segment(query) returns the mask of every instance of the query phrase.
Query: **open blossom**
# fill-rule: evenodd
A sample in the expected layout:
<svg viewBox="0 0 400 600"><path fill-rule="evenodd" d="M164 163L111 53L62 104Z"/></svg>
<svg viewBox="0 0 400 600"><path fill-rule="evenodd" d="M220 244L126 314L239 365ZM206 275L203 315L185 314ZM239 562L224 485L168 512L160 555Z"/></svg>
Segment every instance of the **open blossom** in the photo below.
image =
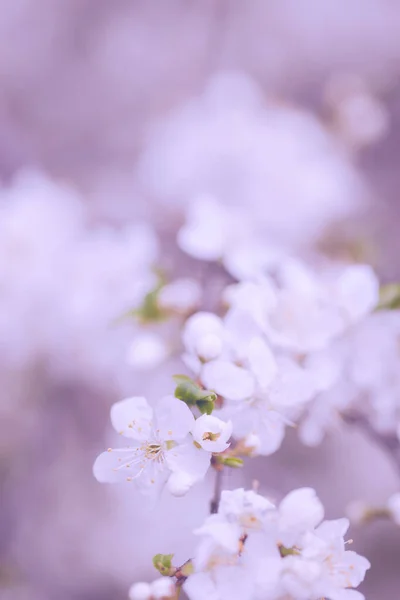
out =
<svg viewBox="0 0 400 600"><path fill-rule="evenodd" d="M154 410L143 397L132 397L114 404L111 410L111 419L113 426L118 433L130 439L131 443L127 448L110 449L99 456L94 465L94 475L100 482L117 482L122 481L135 482L140 491L147 493L157 492L166 482L171 494L182 495L197 481L203 478L209 466L211 454L196 446L190 433L195 424L195 420L189 408L181 401L171 396L167 396L159 401Z"/></svg>
<svg viewBox="0 0 400 600"><path fill-rule="evenodd" d="M228 441L232 433L232 424L230 421L226 422L212 415L203 415L197 419L192 430L193 440L206 451L215 452L222 452L229 447Z"/></svg>
<svg viewBox="0 0 400 600"><path fill-rule="evenodd" d="M365 596L353 589L361 583L369 566L368 560L352 551L347 551L344 537L348 528L347 518L322 522L324 510L313 489L303 488L289 493L277 508L262 496L241 489L223 493L218 513L207 518L204 525L195 532L201 537L193 561L194 572L183 585L190 600L237 600L318 600L325 598L332 600L363 600Z"/></svg>
<svg viewBox="0 0 400 600"><path fill-rule="evenodd" d="M232 421L234 436L252 449L254 454L270 454L276 451L282 442L287 424L292 424L301 412L306 402L317 392L312 371L302 368L289 356L279 355L275 356L258 327L247 313L238 309L233 309L222 319L213 314L204 312L193 315L186 324L183 334L183 339L187 353L183 356L186 363L193 368L204 385L224 398L223 409L217 414L224 419Z"/></svg>

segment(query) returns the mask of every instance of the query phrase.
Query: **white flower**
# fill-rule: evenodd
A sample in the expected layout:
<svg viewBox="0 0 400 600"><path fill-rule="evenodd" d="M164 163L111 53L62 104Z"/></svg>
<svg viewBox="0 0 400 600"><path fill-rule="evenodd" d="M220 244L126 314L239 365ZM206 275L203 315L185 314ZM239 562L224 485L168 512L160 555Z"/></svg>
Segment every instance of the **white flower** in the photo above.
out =
<svg viewBox="0 0 400 600"><path fill-rule="evenodd" d="M183 586L190 600L244 600L281 600L285 599L312 600L327 598L334 600L364 600L363 595L351 589L359 585L370 565L367 559L351 551L347 551L344 539L348 526L347 518L321 522L324 510L313 489L305 488L289 492L277 509L267 500L254 492L241 489L223 493L217 514L208 517L202 527L194 532L201 537L193 558L194 574L190 575Z"/></svg>
<svg viewBox="0 0 400 600"><path fill-rule="evenodd" d="M165 342L161 336L155 333L149 332L138 332L131 343L128 349L127 358L128 363L134 368L138 370L147 370L155 368L167 358L168 354L168 350Z"/></svg>
<svg viewBox="0 0 400 600"><path fill-rule="evenodd" d="M324 521L316 530L305 533L300 544L301 551L299 556L294 555L287 557L285 584L289 592L300 597L327 597L335 600L357 598L347 588L357 587L365 577L366 570L370 568L370 564L368 560L352 551L347 551L343 537L347 531L349 524L348 519L340 519L332 521ZM360 600L364 597L360 594Z"/></svg>
<svg viewBox="0 0 400 600"><path fill-rule="evenodd" d="M243 439L246 446L254 448L254 453L265 455L273 454L281 445L285 432L286 425L292 425L294 420L298 418L307 402L313 397L315 390L313 378L307 371L300 367L290 358L278 357L273 367L267 364L262 380L265 387L257 383L256 370L251 371L255 382L253 394L241 402L227 402L221 413L221 417L232 419L234 436L238 439ZM265 374L269 372L271 378L269 384L265 385L266 380Z"/></svg>
<svg viewBox="0 0 400 600"><path fill-rule="evenodd" d="M167 481L170 492L177 496L186 493L191 486L205 475L210 462L210 454L196 447L189 433L194 425L194 418L189 408L180 400L168 396L159 401L153 411L144 397L133 397L114 404L111 410L111 421L117 432L132 440L132 444L126 448L110 449L99 456L94 465L94 475L101 482L135 481L139 489L143 492L151 493L158 490Z"/></svg>
<svg viewBox="0 0 400 600"><path fill-rule="evenodd" d="M192 432L194 440L205 450L211 452L222 452L229 447L228 441L232 432L232 424L229 420L227 423L212 415L203 415L196 420Z"/></svg>
<svg viewBox="0 0 400 600"><path fill-rule="evenodd" d="M241 488L231 491L222 491L218 512L219 515L229 523L237 523L245 532L262 528L269 513L275 506L269 500L252 490L246 490Z"/></svg>
<svg viewBox="0 0 400 600"><path fill-rule="evenodd" d="M168 577L161 577L149 584L145 582L139 582L132 585L129 591L129 600L158 600L171 599L176 597L176 588L172 579Z"/></svg>
<svg viewBox="0 0 400 600"><path fill-rule="evenodd" d="M200 284L194 279L178 279L162 287L158 296L158 303L161 309L175 312L185 314L196 308L200 303L202 292Z"/></svg>

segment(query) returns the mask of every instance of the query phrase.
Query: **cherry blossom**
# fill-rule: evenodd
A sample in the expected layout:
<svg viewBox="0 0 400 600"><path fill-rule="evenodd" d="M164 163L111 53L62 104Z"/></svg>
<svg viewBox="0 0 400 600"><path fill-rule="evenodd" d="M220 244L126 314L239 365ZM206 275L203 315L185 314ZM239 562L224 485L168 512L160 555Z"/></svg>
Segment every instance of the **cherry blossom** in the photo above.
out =
<svg viewBox="0 0 400 600"><path fill-rule="evenodd" d="M139 490L145 493L157 492L166 482L171 494L182 495L197 481L203 478L210 464L210 454L195 446L194 441L190 433L194 426L195 420L189 408L182 402L170 395L160 400L153 410L144 397L132 397L114 404L111 410L111 420L115 431L133 441L129 447L115 449L110 449L99 456L93 466L95 477L102 482L135 482Z"/></svg>

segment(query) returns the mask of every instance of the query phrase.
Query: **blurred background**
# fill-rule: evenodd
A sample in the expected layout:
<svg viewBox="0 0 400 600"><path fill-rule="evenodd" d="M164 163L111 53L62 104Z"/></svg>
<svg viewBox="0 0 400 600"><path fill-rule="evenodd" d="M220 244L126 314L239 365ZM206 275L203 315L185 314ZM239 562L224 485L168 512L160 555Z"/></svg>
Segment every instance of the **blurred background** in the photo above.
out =
<svg viewBox="0 0 400 600"><path fill-rule="evenodd" d="M183 499L165 498L152 514L133 490L99 485L92 476L93 458L113 441L108 418L110 405L125 395L144 394L152 401L171 390L171 374L182 371L177 323L166 326L167 358L156 368L128 352L143 333L135 321L117 321L123 312L138 305L155 284L154 267L162 267L171 279L191 274L209 285L208 297L218 290L220 273L204 275L202 264L182 253L174 242L189 203L200 194L213 193L223 205L246 212L258 235L300 252L356 253L373 264L384 282L400 278L398 222L400 174L400 5L398 0L248 0L157 1L121 0L3 0L0 13L0 474L1 483L0 594L3 600L116 600L125 598L132 581L154 577L150 559L156 552L173 552L184 561L190 554L193 541L190 532L208 512L213 476ZM359 497L378 504L399 489L399 475L389 457L361 433L345 427L314 449L303 447L293 431L277 455L254 461L245 473L226 476L224 486L250 485L257 476L264 490L277 499L296 486L315 486L331 518L343 516L347 503ZM369 600L397 598L399 586L400 529L385 521L351 532L356 550L370 559L373 567L361 589Z"/></svg>

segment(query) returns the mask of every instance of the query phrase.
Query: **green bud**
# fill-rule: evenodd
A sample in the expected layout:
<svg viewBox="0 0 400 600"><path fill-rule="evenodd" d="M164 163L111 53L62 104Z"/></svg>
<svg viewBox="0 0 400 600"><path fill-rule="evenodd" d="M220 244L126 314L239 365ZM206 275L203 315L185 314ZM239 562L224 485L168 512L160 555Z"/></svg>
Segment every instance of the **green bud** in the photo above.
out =
<svg viewBox="0 0 400 600"><path fill-rule="evenodd" d="M380 286L380 295L379 302L377 306L376 310L395 310L400 308L400 283L391 283Z"/></svg>
<svg viewBox="0 0 400 600"><path fill-rule="evenodd" d="M197 406L202 414L211 414L217 397L215 393L209 390L204 389L189 377L185 375L177 375L172 376L177 384L175 391L175 396L190 406Z"/></svg>
<svg viewBox="0 0 400 600"><path fill-rule="evenodd" d="M153 557L153 563L154 567L158 570L161 575L166 576L174 576L176 569L172 565L173 554L163 555L165 554L158 554Z"/></svg>

